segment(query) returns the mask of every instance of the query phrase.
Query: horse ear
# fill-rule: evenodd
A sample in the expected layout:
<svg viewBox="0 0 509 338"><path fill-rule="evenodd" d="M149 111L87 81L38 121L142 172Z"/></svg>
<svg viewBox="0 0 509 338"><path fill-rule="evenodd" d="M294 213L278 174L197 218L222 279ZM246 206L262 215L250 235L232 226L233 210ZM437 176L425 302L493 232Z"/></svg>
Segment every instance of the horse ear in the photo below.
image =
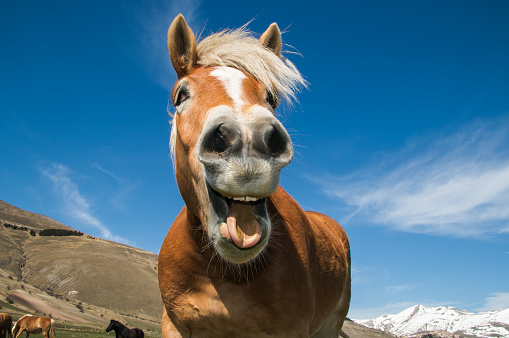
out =
<svg viewBox="0 0 509 338"><path fill-rule="evenodd" d="M196 67L197 59L198 59L196 42L194 34L186 22L182 14L179 14L173 21L168 31L168 48L172 64L177 74L178 78L181 78L189 74L190 71Z"/></svg>
<svg viewBox="0 0 509 338"><path fill-rule="evenodd" d="M259 40L259 43L265 46L273 51L277 56L281 56L282 43L281 34L279 29L276 23L272 23L266 31L262 35Z"/></svg>

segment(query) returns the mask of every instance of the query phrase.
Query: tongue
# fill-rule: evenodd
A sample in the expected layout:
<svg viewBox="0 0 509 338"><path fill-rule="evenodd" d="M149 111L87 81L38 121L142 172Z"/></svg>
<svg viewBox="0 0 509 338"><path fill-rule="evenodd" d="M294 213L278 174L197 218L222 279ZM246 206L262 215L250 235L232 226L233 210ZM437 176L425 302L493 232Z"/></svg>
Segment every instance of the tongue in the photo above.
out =
<svg viewBox="0 0 509 338"><path fill-rule="evenodd" d="M227 219L227 226L230 237L238 248L249 248L258 243L261 237L261 228L255 216L252 205L249 203L240 203L232 202Z"/></svg>

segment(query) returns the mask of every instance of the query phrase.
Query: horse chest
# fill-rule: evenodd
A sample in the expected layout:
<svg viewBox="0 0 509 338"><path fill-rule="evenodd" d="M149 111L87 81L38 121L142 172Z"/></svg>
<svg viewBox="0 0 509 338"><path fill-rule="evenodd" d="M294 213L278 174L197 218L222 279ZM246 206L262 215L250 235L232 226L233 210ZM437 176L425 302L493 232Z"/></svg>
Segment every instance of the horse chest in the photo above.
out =
<svg viewBox="0 0 509 338"><path fill-rule="evenodd" d="M180 306L176 307L174 313L185 327L190 330L193 337L288 337L289 332L291 337L308 336L307 321L294 312L294 307L282 309L277 302L270 302L267 296L253 297L248 289L230 284L224 284L219 286L210 285L203 288L200 292L182 297ZM295 334L290 334L293 329L297 330ZM306 312L301 309L301 313Z"/></svg>

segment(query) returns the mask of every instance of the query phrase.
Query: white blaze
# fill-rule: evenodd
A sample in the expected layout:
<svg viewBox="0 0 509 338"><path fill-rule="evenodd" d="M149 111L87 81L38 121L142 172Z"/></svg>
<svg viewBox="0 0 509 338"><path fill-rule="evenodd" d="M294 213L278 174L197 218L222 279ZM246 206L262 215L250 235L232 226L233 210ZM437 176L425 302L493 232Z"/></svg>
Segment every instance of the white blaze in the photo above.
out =
<svg viewBox="0 0 509 338"><path fill-rule="evenodd" d="M230 97L233 101L235 106L235 110L238 111L243 104L242 92L242 82L246 77L241 71L234 68L228 67L216 67L210 74L220 80L227 92Z"/></svg>

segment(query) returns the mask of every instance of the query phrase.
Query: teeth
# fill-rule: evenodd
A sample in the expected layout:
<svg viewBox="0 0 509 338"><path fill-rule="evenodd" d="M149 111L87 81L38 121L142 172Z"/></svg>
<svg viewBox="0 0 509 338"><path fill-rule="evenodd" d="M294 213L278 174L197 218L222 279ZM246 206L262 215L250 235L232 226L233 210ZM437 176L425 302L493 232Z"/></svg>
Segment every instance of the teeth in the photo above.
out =
<svg viewBox="0 0 509 338"><path fill-rule="evenodd" d="M233 200L245 202L253 202L259 200L259 198L247 196L243 196L245 197L233 197Z"/></svg>

